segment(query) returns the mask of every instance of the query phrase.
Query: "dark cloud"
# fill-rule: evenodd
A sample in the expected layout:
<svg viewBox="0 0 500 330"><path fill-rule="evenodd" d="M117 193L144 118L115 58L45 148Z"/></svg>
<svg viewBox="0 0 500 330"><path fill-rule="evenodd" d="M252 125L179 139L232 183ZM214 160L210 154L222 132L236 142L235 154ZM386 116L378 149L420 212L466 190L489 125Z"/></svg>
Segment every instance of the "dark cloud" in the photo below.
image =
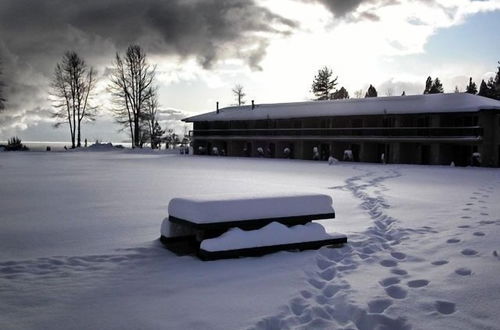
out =
<svg viewBox="0 0 500 330"><path fill-rule="evenodd" d="M163 54L175 54L183 56L196 56L205 67L209 67L218 59L225 56L228 52L234 55L238 49L249 44L257 44L263 40L262 33L285 34L297 24L260 6L252 0L172 0L168 1L154 0L137 1L133 0L95 0L70 2L65 0L37 1L17 0L7 0L0 3L0 25L2 37L10 47L23 54L34 51L45 54L52 52L56 44L61 42L66 46L107 42L121 50L131 43L139 43L151 51ZM262 51L258 46L256 52Z"/></svg>
<svg viewBox="0 0 500 330"><path fill-rule="evenodd" d="M243 59L253 70L260 70L260 61L264 57L270 36L287 35L297 27L297 23L275 13L251 0L94 0L78 1L56 0L1 0L0 5L0 58L3 63L6 86L4 92L8 99L4 116L4 124L24 111L38 107L50 108L48 101L48 86L55 64L66 50L75 50L104 76L115 52L122 51L132 43L140 44L150 55L176 55L182 58L196 58L205 69L209 69L218 61L229 58Z"/></svg>
<svg viewBox="0 0 500 330"><path fill-rule="evenodd" d="M379 21L380 19L381 18L377 15L375 13L366 11L366 12L361 13L360 16L363 19L373 21Z"/></svg>
<svg viewBox="0 0 500 330"><path fill-rule="evenodd" d="M325 6L335 17L340 18L347 18L352 19L351 14L357 10L360 5L365 4L371 5L375 9L386 6L399 4L401 2L398 0L301 0L305 2L319 3ZM379 17L371 11L366 11L361 13L355 20L367 20L378 21ZM429 0L422 0L425 1L431 1Z"/></svg>
<svg viewBox="0 0 500 330"><path fill-rule="evenodd" d="M358 8L361 3L366 2L371 2L371 0L305 0L311 2L318 2L322 4L333 13L336 17L343 17L350 13Z"/></svg>

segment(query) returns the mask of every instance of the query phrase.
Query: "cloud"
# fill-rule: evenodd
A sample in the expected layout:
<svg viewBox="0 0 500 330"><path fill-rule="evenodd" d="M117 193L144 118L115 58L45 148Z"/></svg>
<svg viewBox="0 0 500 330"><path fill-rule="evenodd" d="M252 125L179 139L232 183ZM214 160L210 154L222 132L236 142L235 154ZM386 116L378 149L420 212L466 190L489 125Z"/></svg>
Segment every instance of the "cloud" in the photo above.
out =
<svg viewBox="0 0 500 330"><path fill-rule="evenodd" d="M308 2L316 2L320 3L333 13L336 17L343 17L352 12L356 10L362 3L368 1L372 0L302 0Z"/></svg>
<svg viewBox="0 0 500 330"><path fill-rule="evenodd" d="M103 74L115 51L122 51L131 43L138 43L152 56L174 56L182 61L194 58L204 69L210 69L219 62L229 59L239 59L254 70L260 70L260 62L265 55L269 37L289 35L297 26L296 22L279 15L251 0L144 0L140 1L126 0L99 0L77 1L56 0L44 1L14 0L1 0L0 5L0 56L4 69L5 91L8 101L4 117L18 118L19 114L36 107L50 108L47 98L49 90L48 86L55 64L67 49L76 50L89 64L97 68ZM4 123L13 121L3 118Z"/></svg>
<svg viewBox="0 0 500 330"><path fill-rule="evenodd" d="M320 3L332 13L335 17L340 18L348 18L356 20L374 20L378 22L379 18L373 11L379 8L391 5L395 5L401 2L398 0L302 0L302 1L314 3ZM368 10L360 10L359 15L353 16L354 13L363 6L371 8ZM429 0L421 0L425 1L429 2Z"/></svg>
<svg viewBox="0 0 500 330"><path fill-rule="evenodd" d="M406 81L402 81L392 78L382 82L377 86L376 86L379 96L396 96L401 95L404 91L406 95L418 95L423 93L424 87L424 82Z"/></svg>
<svg viewBox="0 0 500 330"><path fill-rule="evenodd" d="M229 55L238 55L237 49L248 45L259 44L267 38L262 34L286 34L296 27L296 23L258 5L252 0L234 0L230 1L210 0L173 0L169 1L151 0L138 1L116 0L95 0L72 2L61 0L46 1L6 0L0 3L0 22L2 38L14 52L24 54L35 51L39 54L51 54L58 51L58 45L71 46L98 46L108 42L122 50L131 43L139 43L151 52L184 56L195 56L207 69L216 61ZM255 51L263 51L258 46Z"/></svg>

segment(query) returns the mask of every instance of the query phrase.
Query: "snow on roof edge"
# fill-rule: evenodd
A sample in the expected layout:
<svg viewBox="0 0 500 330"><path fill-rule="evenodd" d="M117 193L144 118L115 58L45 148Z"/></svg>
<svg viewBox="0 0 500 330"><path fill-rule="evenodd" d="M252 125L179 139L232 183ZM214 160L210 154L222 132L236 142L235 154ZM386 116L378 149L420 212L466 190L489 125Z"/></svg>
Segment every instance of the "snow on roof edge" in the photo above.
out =
<svg viewBox="0 0 500 330"><path fill-rule="evenodd" d="M304 118L334 116L365 115L377 115L386 113L399 114L437 113L460 112L477 112L481 110L500 110L500 101L467 93L442 93L438 94L410 95L404 96L391 96L371 98L313 101L257 104L253 110L251 105L239 106L232 106L219 109L219 113L213 111L184 118L183 122L214 121L247 120ZM352 109L356 105L356 109L345 110L344 107ZM309 109L312 105L316 109ZM303 111L307 106L308 110Z"/></svg>

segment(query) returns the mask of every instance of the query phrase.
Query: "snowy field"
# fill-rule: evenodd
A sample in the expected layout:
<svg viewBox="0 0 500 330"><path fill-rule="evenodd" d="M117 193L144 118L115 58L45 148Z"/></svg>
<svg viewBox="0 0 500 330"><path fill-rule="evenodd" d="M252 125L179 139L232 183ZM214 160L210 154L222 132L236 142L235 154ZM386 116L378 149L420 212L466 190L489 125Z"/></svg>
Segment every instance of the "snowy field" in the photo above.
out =
<svg viewBox="0 0 500 330"><path fill-rule="evenodd" d="M199 157L116 151L112 152L0 153L0 329L289 329L499 329L500 320L500 169L342 163L334 166L312 161ZM167 212L168 200L180 196L243 192L269 192L326 193L333 197L337 219L321 221L329 231L348 234L349 243L340 249L323 248L317 251L282 252L262 257L203 262L191 256L177 257L159 244L160 225Z"/></svg>

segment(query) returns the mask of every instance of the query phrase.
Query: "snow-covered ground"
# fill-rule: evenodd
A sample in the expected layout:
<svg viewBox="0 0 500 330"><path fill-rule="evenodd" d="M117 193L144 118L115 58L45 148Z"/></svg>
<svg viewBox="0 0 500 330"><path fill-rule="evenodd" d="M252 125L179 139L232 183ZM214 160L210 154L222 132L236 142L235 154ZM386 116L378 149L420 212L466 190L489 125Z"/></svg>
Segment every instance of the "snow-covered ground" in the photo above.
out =
<svg viewBox="0 0 500 330"><path fill-rule="evenodd" d="M371 329L498 329L500 298L500 169L340 163L334 166L310 161L176 156L157 153L136 153L125 150L109 152L28 153L0 153L0 329L284 329L288 328ZM326 193L333 197L337 219L321 221L328 231L347 233L350 242L342 248L300 252L282 252L262 257L203 262L191 256L178 257L162 247L158 240L161 223L167 212L168 201L175 196L233 193L267 192Z"/></svg>

